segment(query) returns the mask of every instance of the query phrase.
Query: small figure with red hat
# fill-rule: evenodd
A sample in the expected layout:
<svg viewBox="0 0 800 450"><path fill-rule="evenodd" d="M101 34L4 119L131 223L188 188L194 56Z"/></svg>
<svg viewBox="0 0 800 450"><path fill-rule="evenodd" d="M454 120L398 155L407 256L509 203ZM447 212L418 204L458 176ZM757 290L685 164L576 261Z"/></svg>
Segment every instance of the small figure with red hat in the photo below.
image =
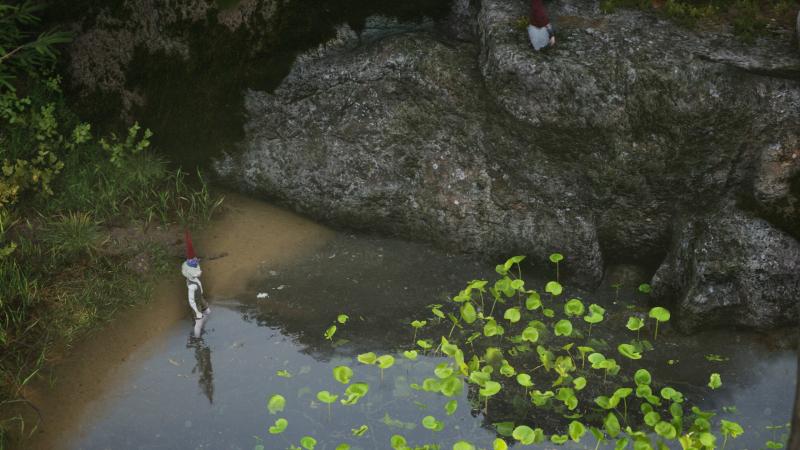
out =
<svg viewBox="0 0 800 450"><path fill-rule="evenodd" d="M186 280L188 292L188 301L193 313L194 320L198 323L211 312L204 298L202 284L199 278L202 274L198 258L196 256L193 247L189 230L185 231L186 251L186 261L182 263L181 271Z"/></svg>
<svg viewBox="0 0 800 450"><path fill-rule="evenodd" d="M528 27L527 27L529 38L534 49L538 51L542 49L555 44L555 40L554 31L544 7L543 0L532 0Z"/></svg>

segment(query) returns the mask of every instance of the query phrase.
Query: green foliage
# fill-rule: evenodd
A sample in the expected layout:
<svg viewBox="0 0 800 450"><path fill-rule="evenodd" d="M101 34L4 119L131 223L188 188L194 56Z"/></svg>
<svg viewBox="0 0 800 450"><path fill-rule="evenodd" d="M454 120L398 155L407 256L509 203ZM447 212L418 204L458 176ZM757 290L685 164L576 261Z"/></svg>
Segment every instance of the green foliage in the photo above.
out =
<svg viewBox="0 0 800 450"><path fill-rule="evenodd" d="M286 400L283 396L279 394L275 394L269 399L267 403L267 407L270 413L274 415L284 410L286 402Z"/></svg>
<svg viewBox="0 0 800 450"><path fill-rule="evenodd" d="M40 20L36 14L43 8L44 4L31 1L22 1L17 4L4 2L0 3L0 89L14 90L13 82L20 73L36 72L44 70L55 62L57 54L55 46L71 41L71 34L55 30L51 30L35 35L33 30Z"/></svg>
<svg viewBox="0 0 800 450"><path fill-rule="evenodd" d="M51 30L35 36L31 31L38 23L35 13L41 8L26 0L10 5L0 0L0 404L17 396L22 388L37 376L45 361L53 359L53 348L68 348L76 339L120 309L148 298L155 276L165 270L171 258L165 246L146 239L108 246L108 226L147 230L152 222L199 226L208 222L223 200L213 195L198 171L195 184L184 171L169 172L165 162L146 150L151 133L141 133L137 124L128 131L128 138L120 143L111 138L98 141L92 136L92 125L79 121L66 103L60 87L60 77L51 73L56 54L54 45L68 40L68 35ZM150 255L155 262L150 272L141 274L130 271L125 264L136 254Z"/></svg>
<svg viewBox="0 0 800 450"><path fill-rule="evenodd" d="M128 157L138 154L150 146L149 138L152 137L152 133L149 129L145 129L143 135L139 138L139 132L141 128L137 121L129 129L125 140L119 140L115 133L111 133L110 139L101 138L99 142L101 148L109 153L109 159L114 166L121 168Z"/></svg>
<svg viewBox="0 0 800 450"><path fill-rule="evenodd" d="M454 323L448 335L438 334L435 326L424 328L426 321L420 320L412 324L413 331L424 330L426 335L417 342L431 350L434 342L442 342L429 354L429 358L442 358L433 367L431 376L408 385L420 395L440 395L448 398L442 407L447 416L441 419L427 413L406 430L418 425L435 433L444 429L458 409L460 394L466 389L474 412L483 402L483 415L490 417L489 402L503 402L519 409L520 421L534 416L558 431L548 435L550 442L560 445L570 440L578 443L590 432L601 446L609 443L616 448L678 448L701 450L715 448L718 435L726 439L738 437L744 431L734 422L721 421L716 435L713 414L690 405L682 392L654 378L649 370L641 366L652 362L645 357L654 346L648 341L610 342L584 334L586 325L577 326L572 322L616 327L637 331L645 325L641 319L612 316L613 321L604 323L606 310L598 304L583 305L582 301L572 298L559 308L549 308L537 297L533 309L500 303L507 330L489 313L498 305L479 302L472 296L478 285L475 279L451 301L452 312L470 303L475 309L474 323L461 322L451 314L441 313ZM513 439L522 446L546 442L545 431L528 423L499 422L493 424L498 435ZM501 278L490 291L494 298L531 298L532 293L519 278L508 277L516 261L495 267ZM365 352L353 359L390 371L395 365L395 356ZM353 383L346 388L339 403L350 406L369 394L367 383ZM402 436L396 435L390 440L393 449L445 448L438 444L411 447ZM671 319L668 310L656 306L648 311L656 326ZM337 366L333 375L342 383L348 382L353 372L346 366ZM338 397L327 391L320 391L316 399L330 406ZM630 361L620 363L595 349L608 353L615 350ZM502 438L496 438L491 448L506 449L509 444ZM476 448L474 444L461 439L452 448ZM419 357L416 351L407 350L402 353L411 361ZM406 382L407 373L395 376L395 386ZM719 377L712 373L708 386L718 387ZM426 404L414 399L420 409L427 409ZM553 295L546 302L555 304L559 300ZM393 424L386 412L383 423ZM370 409L378 402L367 401ZM440 311L448 306L434 305Z"/></svg>
<svg viewBox="0 0 800 450"><path fill-rule="evenodd" d="M271 434L279 434L283 432L288 426L288 422L285 418L280 418L275 421L273 425L268 428L268 432Z"/></svg>
<svg viewBox="0 0 800 450"><path fill-rule="evenodd" d="M629 8L650 11L667 18L683 26L697 29L700 25L720 23L728 24L735 35L746 41L750 41L754 38L765 34L769 32L768 24L784 27L787 31L791 30L796 9L790 0L714 0L708 1L686 0L669 0L661 1L639 0L603 0L600 5L602 12L609 13L619 8Z"/></svg>
<svg viewBox="0 0 800 450"><path fill-rule="evenodd" d="M709 380L708 385L711 389L716 389L722 386L721 376L717 373L712 373L710 376Z"/></svg>

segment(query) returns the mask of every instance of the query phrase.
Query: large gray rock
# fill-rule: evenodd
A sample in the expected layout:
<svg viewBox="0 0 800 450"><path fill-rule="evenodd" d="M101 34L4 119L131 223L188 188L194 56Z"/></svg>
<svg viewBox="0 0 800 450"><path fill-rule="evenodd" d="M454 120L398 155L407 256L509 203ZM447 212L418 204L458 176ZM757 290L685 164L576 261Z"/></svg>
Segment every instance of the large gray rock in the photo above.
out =
<svg viewBox="0 0 800 450"><path fill-rule="evenodd" d="M340 39L297 61L290 75L274 93L248 91L246 101L248 116L246 150L217 161L217 171L241 189L279 198L296 209L327 222L363 229L377 230L447 245L451 248L499 257L515 253L526 253L545 266L547 254L558 250L567 255L566 268L580 284L595 284L600 280L603 264L585 186L577 175L541 149L525 127L515 127L485 94L475 60L477 49L473 44L442 41L426 30L394 35L365 43L345 27L340 34Z"/></svg>
<svg viewBox="0 0 800 450"><path fill-rule="evenodd" d="M765 41L749 47L723 35L693 33L642 12L626 11L602 15L594 2L569 0L552 4L551 16L557 18L557 46L545 52L534 55L524 33L516 24L526 12L527 3L519 1L483 0L478 22L481 42L480 66L489 95L511 116L525 123L550 152L570 161L590 186L598 232L606 257L657 255L666 244L674 212L687 208L702 211L726 196L746 190L751 169L764 149L793 150L800 124L800 58L788 42Z"/></svg>
<svg viewBox="0 0 800 450"><path fill-rule="evenodd" d="M558 46L540 54L531 51L524 29L527 1L481 0L475 16L476 43L453 40L433 27L400 33L366 33L368 40L343 28L339 39L301 57L274 93L247 91L247 138L241 151L217 160L216 170L239 188L278 199L323 221L443 243L457 249L493 255L521 252L540 259L556 249L566 254L576 282L586 285L599 282L605 261L659 262L665 254L675 217L700 215L733 197L757 198L753 206L766 212L792 201L793 171L770 172L770 156L795 150L800 126L800 59L790 44L767 41L748 47L727 36L689 32L645 14L627 11L609 15L598 13L595 2L567 1L554 5L550 15L558 18ZM452 21L469 25L464 16L477 3L459 0Z"/></svg>
<svg viewBox="0 0 800 450"><path fill-rule="evenodd" d="M764 220L742 212L732 206L717 210L704 216L688 219L680 225L666 260L658 270L653 281L653 295L664 301L676 300L677 323L684 330L689 331L719 326L742 326L765 329L797 322L800 296L800 243L787 234L774 228Z"/></svg>

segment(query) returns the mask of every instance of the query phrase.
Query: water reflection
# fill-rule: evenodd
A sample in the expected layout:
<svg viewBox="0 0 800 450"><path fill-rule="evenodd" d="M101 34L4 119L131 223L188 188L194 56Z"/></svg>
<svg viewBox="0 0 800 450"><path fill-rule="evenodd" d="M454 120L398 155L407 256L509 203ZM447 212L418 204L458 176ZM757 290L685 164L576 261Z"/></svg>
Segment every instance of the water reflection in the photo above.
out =
<svg viewBox="0 0 800 450"><path fill-rule="evenodd" d="M204 326L207 318L195 322L195 326L189 336L186 348L194 350L195 364L191 372L193 374L199 374L198 383L201 391L208 400L210 404L213 404L214 388L214 379L213 368L211 358L211 349L206 343L202 336L204 332Z"/></svg>
<svg viewBox="0 0 800 450"><path fill-rule="evenodd" d="M327 361L369 351L389 353L415 348L411 320L428 319L424 334L429 336L447 335L452 323L446 320L437 325L427 306L432 303L444 304L443 311L459 315L448 299L464 287L468 280L479 278L494 280L498 275L480 269L494 266L485 261L477 263L468 257L447 255L422 246L388 239L350 239L342 236L310 260L287 271L271 270L263 281L254 285L253 299L237 306L244 319L262 326L277 327L317 360ZM592 332L589 344L598 351L616 358L627 373L641 367L649 367L654 377L656 390L668 385L683 392L689 404L708 409L746 411L747 420L730 413L726 418L746 424L751 442L756 443L767 427L788 420L792 397L784 394L792 389L796 371L793 348L796 341L793 333L759 334L741 330L712 330L694 335L683 335L669 326L662 326L654 349L647 352L642 360L635 362L617 356L617 344L636 337L625 328L628 317L637 314L644 317L651 306L646 300L624 290L619 294L609 287L595 292L576 291L568 286L569 296L582 298L587 303L599 303L607 309L606 320ZM533 408L520 387L513 384L492 399L494 406L487 415L473 407L473 412L482 416L482 425L489 431L494 430L492 423L507 421L533 423L551 433L566 433L566 422L551 411ZM340 328L332 342L321 336L339 313L346 313L355 319ZM605 395L614 383L606 384L601 376L589 384L583 396L589 398ZM534 351L510 361L519 370L530 372L539 362ZM717 372L723 374L724 386L712 393L707 387L709 374ZM467 359L473 354L482 355L487 344L479 338L469 347ZM549 390L552 379L538 372L538 389ZM469 402L482 408L476 388L469 386L468 395ZM543 286L545 281L525 277L531 287ZM452 341L464 341L470 333L460 335L456 328ZM508 337L521 331L504 322ZM564 300L554 300L549 306L560 308ZM619 379L620 384L633 386L632 380ZM642 419L637 416L631 418L631 425ZM576 322L576 330L587 330Z"/></svg>
<svg viewBox="0 0 800 450"><path fill-rule="evenodd" d="M389 448L390 436L401 433L413 445L437 442L449 449L457 439L466 439L488 449L496 435L494 422L509 421L530 423L551 433L564 433L564 423L554 414L540 414L509 389L489 401L489 416L483 412L484 402L472 384L465 385L453 416L445 415L446 397L410 387L422 383L445 357L425 355L412 362L397 353L414 345L410 320L429 318L428 303L443 303L472 278L493 278L490 264L392 240L342 237L307 261L291 267L263 267L264 279L252 286L252 292L242 298L215 302L213 325L185 338L189 323L165 339L164 350L156 353L130 374L130 384L85 426L72 448L251 448L261 440L268 449L283 449L297 444L304 435L315 436L321 449L331 449L343 441L360 450ZM682 390L690 404L720 412L715 418L737 421L745 427L745 434L729 444L727 448L760 448L774 433L765 427L785 423L789 420L796 367L793 349L774 345L791 339L764 339L747 332L710 332L693 336L681 336L668 327L660 328L656 349L638 363L651 368L654 379ZM331 416L316 394L323 389L340 396L345 388L331 376L333 367L346 364L354 369L353 381L370 383L369 394L354 406L333 403ZM624 329L630 298L613 305L613 292L585 294L585 301L607 304L607 328ZM395 355L396 363L381 376L379 368L358 363L355 356L366 351ZM329 342L321 335L341 312L351 318ZM273 393L286 397L286 410L272 416L264 405ZM443 431L426 430L419 420L428 414L446 423ZM279 416L288 420L289 426L281 435L270 435L267 430ZM722 374L723 386L712 393L706 386L710 371ZM448 335L450 324L444 321L437 329L425 328L424 335ZM594 448L594 442L588 437L580 444L567 444L565 448ZM596 326L591 337L617 342ZM370 430L362 437L353 436L351 431L366 424ZM533 377L538 389L551 389L550 383ZM633 363L621 360L627 373ZM217 367L210 365L213 350Z"/></svg>

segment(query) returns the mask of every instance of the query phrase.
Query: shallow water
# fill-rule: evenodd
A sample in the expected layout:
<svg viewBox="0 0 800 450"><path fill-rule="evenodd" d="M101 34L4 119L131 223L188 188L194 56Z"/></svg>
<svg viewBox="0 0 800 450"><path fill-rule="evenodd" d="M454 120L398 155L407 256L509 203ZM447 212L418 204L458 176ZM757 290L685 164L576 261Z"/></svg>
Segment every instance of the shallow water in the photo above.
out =
<svg viewBox="0 0 800 450"><path fill-rule="evenodd" d="M472 279L491 276L489 264L466 257L449 256L420 245L393 240L340 235L323 248L291 265L262 267L260 279L235 298L215 299L212 314L200 339L193 337L190 322L183 322L165 335L160 348L138 362L122 367L129 381L110 397L100 400L93 409L96 413L62 442L67 449L252 448L261 442L266 449L284 449L307 434L319 440L318 449L332 449L344 441L360 449L388 449L391 435L403 434L410 444L438 443L448 450L457 439L466 439L488 449L496 436L490 422L520 419L512 406L490 403L491 414L487 420L474 393L465 388L458 398L459 407L453 416L447 416L442 408L449 398L408 387L432 375L433 368L445 358L428 356L411 363L398 352L412 346L411 320L428 316L425 305L444 302ZM789 422L796 371L795 352L781 348L774 338L742 332L711 332L683 337L666 326L660 329L656 352L648 352L654 378L680 389L691 403L707 410L735 406L737 412L722 412L716 417L737 421L745 427L745 435L728 443L727 448L762 448L766 440L780 437L764 427ZM370 392L355 406L332 405L332 416L315 397L320 389L340 394L345 388L332 378L332 368L345 363L355 370L353 381L368 381ZM355 355L366 351L394 354L397 362L380 378L380 369L355 362ZM331 343L321 336L340 312L350 315L350 322L340 327ZM266 409L267 398L278 392L287 398L286 411L273 416ZM425 429L419 419L430 414L446 424L439 433ZM266 430L279 417L287 418L290 427L281 435L270 435ZM720 372L724 386L711 394L705 386L710 372ZM611 323L630 314L622 299L606 316ZM611 291L585 295L586 300L596 302L614 298ZM354 437L350 431L364 424L370 428L362 437ZM573 448L594 448L595 441L589 436ZM719 362L705 359L711 353L730 359ZM551 432L562 431L548 428L545 417L535 424ZM288 370L292 378L278 377L277 370Z"/></svg>

